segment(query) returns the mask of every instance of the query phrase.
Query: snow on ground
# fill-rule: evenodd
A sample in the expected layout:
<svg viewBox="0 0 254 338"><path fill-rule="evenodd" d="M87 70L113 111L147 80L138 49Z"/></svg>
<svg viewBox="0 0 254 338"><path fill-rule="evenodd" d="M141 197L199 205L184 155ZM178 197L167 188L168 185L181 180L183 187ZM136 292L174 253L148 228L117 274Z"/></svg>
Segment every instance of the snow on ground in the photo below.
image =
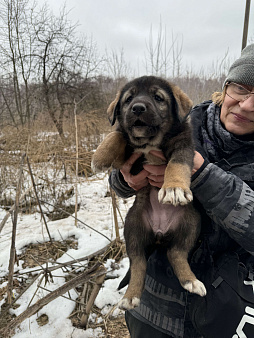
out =
<svg viewBox="0 0 254 338"><path fill-rule="evenodd" d="M78 186L78 199L81 205L76 217L83 222L78 222L77 228L74 223L74 218L70 217L61 220L53 221L47 221L50 234L52 239L61 241L73 235L78 242L78 250L70 249L57 261L62 262L84 257L97 251L109 244L107 237L112 241L115 237L111 199L110 197L105 197L108 190L108 177L104 174L88 179L80 179ZM14 338L40 337L65 338L69 337L76 338L81 338L99 337L101 332L100 328L94 330L90 329L86 331L73 327L68 317L75 307L75 302L62 297L59 297L40 310L38 313L25 320L16 331ZM17 254L21 253L24 247L32 243L41 243L49 240L48 235L43 222L39 213L30 215L19 215L18 219L16 243ZM116 305L121 298L125 290L117 291L117 287L128 269L129 263L126 257L121 262L118 270L112 272L119 278L106 280L95 302L95 303L105 314L112 310L113 306ZM1 282L1 278L8 274L9 259L11 242L12 224L10 217L0 234L0 288L6 286L6 282ZM33 304L39 299L47 295L47 291L41 289L36 293L36 297L30 302L37 287L37 280L33 285L27 290L17 302L21 306L12 311L16 316L24 311L29 303ZM54 275L53 282L47 283L46 289L53 290L61 286L65 281L65 273L60 269L54 271ZM124 201L120 199L119 206L123 219L133 200ZM49 321L45 326L39 326L36 320L41 314L47 314ZM15 271L26 272L22 267L22 261L19 266L15 266ZM78 296L74 290L70 290L70 294L73 300ZM0 222L4 217L6 212L0 208ZM123 226L119 217L120 232L122 237L123 231ZM104 234L105 237L89 228L89 226ZM111 261L109 260L106 265L110 268ZM70 202L75 203L75 195ZM115 315L119 313L119 309L115 309ZM3 299L0 303L0 308L4 301Z"/></svg>

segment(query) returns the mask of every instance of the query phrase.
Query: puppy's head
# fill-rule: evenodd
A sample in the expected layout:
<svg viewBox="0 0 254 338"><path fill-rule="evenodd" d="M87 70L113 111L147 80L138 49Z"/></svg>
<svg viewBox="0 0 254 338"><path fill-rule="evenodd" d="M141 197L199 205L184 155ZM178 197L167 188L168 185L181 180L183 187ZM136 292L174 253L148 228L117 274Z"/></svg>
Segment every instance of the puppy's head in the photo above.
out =
<svg viewBox="0 0 254 338"><path fill-rule="evenodd" d="M186 115L189 111L192 105L191 101L186 94L181 91L179 87L171 84L164 79L152 76L145 76L133 80L125 85L120 92L118 92L115 100L110 105L107 112L112 125L117 121L121 130L127 134L131 142L136 146L143 146L148 144L152 146L158 146L166 132L169 132L174 122L176 121L180 122Z"/></svg>

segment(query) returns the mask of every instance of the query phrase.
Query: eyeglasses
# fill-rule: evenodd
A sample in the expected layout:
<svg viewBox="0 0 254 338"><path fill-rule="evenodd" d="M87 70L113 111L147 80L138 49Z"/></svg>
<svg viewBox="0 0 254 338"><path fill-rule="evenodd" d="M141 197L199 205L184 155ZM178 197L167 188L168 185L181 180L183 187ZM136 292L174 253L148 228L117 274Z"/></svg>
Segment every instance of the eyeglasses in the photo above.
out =
<svg viewBox="0 0 254 338"><path fill-rule="evenodd" d="M243 101L247 100L250 96L254 94L254 92L249 91L249 90L242 86L236 83L232 82L228 83L226 83L226 94L233 99L237 101Z"/></svg>

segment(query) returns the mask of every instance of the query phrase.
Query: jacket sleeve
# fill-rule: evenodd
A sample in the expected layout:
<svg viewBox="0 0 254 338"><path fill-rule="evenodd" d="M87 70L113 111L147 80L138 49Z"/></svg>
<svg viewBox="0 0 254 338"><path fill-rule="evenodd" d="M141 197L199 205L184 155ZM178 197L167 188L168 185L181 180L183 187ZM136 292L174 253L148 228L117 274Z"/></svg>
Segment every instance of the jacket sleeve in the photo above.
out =
<svg viewBox="0 0 254 338"><path fill-rule="evenodd" d="M123 198L127 198L132 196L135 194L135 190L130 187L125 181L120 171L121 170L113 169L109 177L109 182L110 186L115 192L119 197Z"/></svg>
<svg viewBox="0 0 254 338"><path fill-rule="evenodd" d="M192 179L191 188L194 195L200 202L202 204L208 215L214 222L222 227L229 235L232 238L246 250L254 255L254 191L244 182L238 177L230 172L225 171L214 164L205 162L207 164L200 169Z"/></svg>

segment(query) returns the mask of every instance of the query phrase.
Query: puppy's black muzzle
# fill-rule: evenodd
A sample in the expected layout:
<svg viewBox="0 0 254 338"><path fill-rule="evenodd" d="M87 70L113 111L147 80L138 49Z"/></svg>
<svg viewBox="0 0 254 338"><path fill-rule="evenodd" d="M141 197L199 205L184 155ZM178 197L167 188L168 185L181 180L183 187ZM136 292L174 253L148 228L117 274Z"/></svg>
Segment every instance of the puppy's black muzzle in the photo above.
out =
<svg viewBox="0 0 254 338"><path fill-rule="evenodd" d="M131 112L135 114L137 116L139 116L147 111L146 105L142 103L136 103L132 106L131 111Z"/></svg>

